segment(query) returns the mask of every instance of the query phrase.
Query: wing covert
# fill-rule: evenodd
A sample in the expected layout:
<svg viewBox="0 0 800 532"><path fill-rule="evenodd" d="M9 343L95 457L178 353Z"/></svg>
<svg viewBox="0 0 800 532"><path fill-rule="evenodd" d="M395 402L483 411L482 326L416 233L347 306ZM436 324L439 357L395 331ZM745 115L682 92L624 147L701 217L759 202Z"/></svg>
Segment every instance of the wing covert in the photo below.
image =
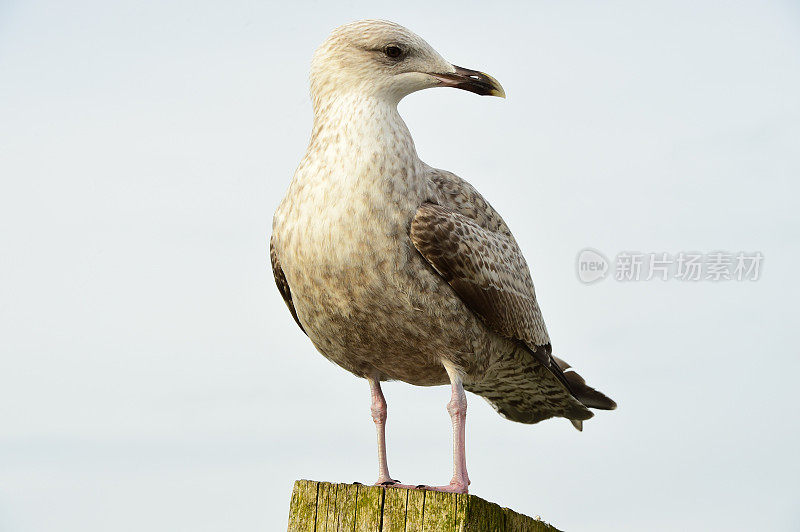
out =
<svg viewBox="0 0 800 532"><path fill-rule="evenodd" d="M411 225L411 240L419 252L448 283L471 310L481 317L488 326L501 335L521 341L545 364L550 364L550 341L537 301L528 266L517 244L511 235L485 228L471 218L453 209L432 203L424 203L417 211Z"/></svg>

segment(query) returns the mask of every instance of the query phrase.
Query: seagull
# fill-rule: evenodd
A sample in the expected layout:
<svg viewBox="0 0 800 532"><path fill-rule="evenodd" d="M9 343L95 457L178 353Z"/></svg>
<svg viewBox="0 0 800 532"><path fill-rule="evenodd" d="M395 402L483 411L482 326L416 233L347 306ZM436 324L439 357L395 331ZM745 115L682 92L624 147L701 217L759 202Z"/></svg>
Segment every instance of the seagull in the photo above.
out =
<svg viewBox="0 0 800 532"><path fill-rule="evenodd" d="M450 64L425 41L404 27L388 21L364 20L337 27L314 53L309 77L314 117L310 143L274 216L269 252L276 284L293 318L323 357L370 383L372 417L378 434L378 485L467 493L469 484L465 452L466 390L485 398L503 418L530 425L552 417L564 417L581 431L583 421L594 416L590 409L615 409L616 403L590 386L566 362L554 356L526 260L505 221L471 184L450 172L430 167L418 157L412 137L397 108L398 102L411 93L432 87L451 87L482 95L506 97L501 84L490 75ZM387 407L380 383L391 379L419 386L450 385L451 396L447 406L453 433L453 478L445 486L404 485L390 477L386 454L385 431Z"/></svg>

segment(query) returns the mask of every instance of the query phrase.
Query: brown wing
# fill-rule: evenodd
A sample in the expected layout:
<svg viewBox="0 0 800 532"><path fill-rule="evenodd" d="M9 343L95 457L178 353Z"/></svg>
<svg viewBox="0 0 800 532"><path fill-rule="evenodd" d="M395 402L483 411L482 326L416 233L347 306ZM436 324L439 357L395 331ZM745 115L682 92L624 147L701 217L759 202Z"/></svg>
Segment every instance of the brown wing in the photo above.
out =
<svg viewBox="0 0 800 532"><path fill-rule="evenodd" d="M453 173L428 167L428 174L431 180L434 206L429 203L422 206L412 224L412 238L419 251L447 281L470 309L481 317L487 325L497 332L520 342L584 405L592 408L613 409L617 406L614 401L591 387L564 361L551 355L550 341L536 298L528 267L512 234L503 219L473 186ZM491 381L490 388L481 392L479 384L472 383L473 390L490 400L501 413L516 421L530 423L555 415L566 415L580 429L581 413L562 414L546 413L539 404L526 409L520 406L541 392L539 385L516 382L524 390L497 395L501 387L509 384L501 379L500 383ZM511 361L512 367L496 368L500 372L515 374L527 361Z"/></svg>
<svg viewBox="0 0 800 532"><path fill-rule="evenodd" d="M505 222L499 214L471 184L451 172L428 167L428 173L433 185L436 200L432 202L449 208L469 218L485 229L505 235L513 240L513 235Z"/></svg>
<svg viewBox="0 0 800 532"><path fill-rule="evenodd" d="M483 319L487 326L503 336L521 341L542 362L550 367L550 340L537 301L528 266L516 242L510 234L485 228L473 219L451 208L425 202L417 211L411 225L410 239L422 255L450 285L470 309ZM500 221L499 230L505 228L505 224Z"/></svg>
<svg viewBox="0 0 800 532"><path fill-rule="evenodd" d="M305 333L305 330L299 320L292 300L291 291L282 269L281 268L277 252L274 245L273 238L270 238L270 255L273 273L276 284L293 318L303 332Z"/></svg>

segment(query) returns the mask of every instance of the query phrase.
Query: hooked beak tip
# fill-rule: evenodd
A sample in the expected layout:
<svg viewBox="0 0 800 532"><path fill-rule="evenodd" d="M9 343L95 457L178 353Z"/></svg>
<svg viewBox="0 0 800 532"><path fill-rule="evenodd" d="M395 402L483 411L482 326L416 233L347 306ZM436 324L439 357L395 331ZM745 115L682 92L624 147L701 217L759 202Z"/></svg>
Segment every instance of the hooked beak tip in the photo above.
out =
<svg viewBox="0 0 800 532"><path fill-rule="evenodd" d="M481 95L497 96L503 98L507 96L501 84L493 77L488 74L482 72L453 65L455 73L430 74L440 81L441 85L466 90Z"/></svg>

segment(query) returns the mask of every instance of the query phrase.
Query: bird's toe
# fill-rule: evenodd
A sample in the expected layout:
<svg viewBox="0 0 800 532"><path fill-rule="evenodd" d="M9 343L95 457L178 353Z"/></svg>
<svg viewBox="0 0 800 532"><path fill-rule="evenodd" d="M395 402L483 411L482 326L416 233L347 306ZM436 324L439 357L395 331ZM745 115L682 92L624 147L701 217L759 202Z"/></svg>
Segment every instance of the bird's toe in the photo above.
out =
<svg viewBox="0 0 800 532"><path fill-rule="evenodd" d="M449 493L468 494L468 485L465 483L451 483L444 486L423 486L422 490L423 489L431 491L444 492Z"/></svg>

